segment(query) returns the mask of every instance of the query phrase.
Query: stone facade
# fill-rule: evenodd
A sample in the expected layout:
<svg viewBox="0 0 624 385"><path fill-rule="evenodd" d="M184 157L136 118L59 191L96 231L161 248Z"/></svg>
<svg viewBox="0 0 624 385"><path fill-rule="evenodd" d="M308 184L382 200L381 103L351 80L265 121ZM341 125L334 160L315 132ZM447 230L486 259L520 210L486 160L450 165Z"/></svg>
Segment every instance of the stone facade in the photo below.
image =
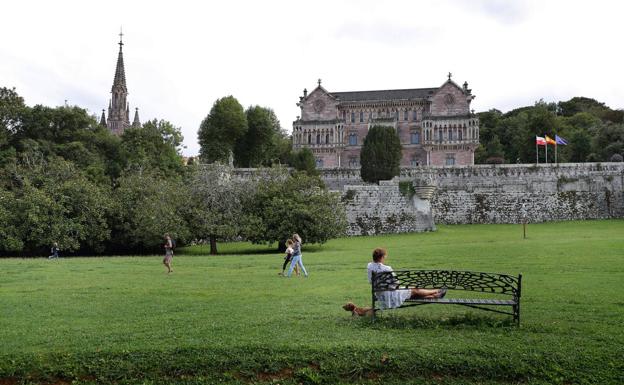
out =
<svg viewBox="0 0 624 385"><path fill-rule="evenodd" d="M105 110L102 110L100 124L108 128L114 133L120 135L130 124L129 113L130 109L127 99L128 92L126 84L125 71L122 48L124 44L121 39L124 34L120 33L119 50L114 79L111 91L111 97L108 108L108 120L106 117ZM140 124L138 113L138 108L136 108L132 126L138 127Z"/></svg>
<svg viewBox="0 0 624 385"><path fill-rule="evenodd" d="M434 222L438 224L502 223L520 223L525 215L528 222L617 218L624 218L624 163L574 163L554 165L550 164L530 165L485 165L461 167L429 167L403 168L399 179L403 181L429 184L436 186L431 201ZM363 184L358 171L346 169L322 170L321 175L328 187L334 190L347 191ZM388 210L397 210L396 204L410 205L396 201L370 210L369 216Z"/></svg>
<svg viewBox="0 0 624 385"><path fill-rule="evenodd" d="M343 192L342 199L346 209L348 225L347 235L370 235L390 233L422 232L436 230L428 194L410 193L411 189L405 192L400 191L398 179L394 181L383 181L378 185L345 186Z"/></svg>
<svg viewBox="0 0 624 385"><path fill-rule="evenodd" d="M438 88L345 92L330 92L321 86L320 79L317 87L309 95L305 89L298 103L302 113L293 124L293 149L309 148L314 154L318 169L344 168L359 169L359 156L364 139L370 127L377 125L389 126L395 129L400 139L403 149L401 164L404 167L430 165L474 165L474 152L479 143L479 120L470 110L470 104L474 97L466 82L461 88L449 76L448 80Z"/></svg>

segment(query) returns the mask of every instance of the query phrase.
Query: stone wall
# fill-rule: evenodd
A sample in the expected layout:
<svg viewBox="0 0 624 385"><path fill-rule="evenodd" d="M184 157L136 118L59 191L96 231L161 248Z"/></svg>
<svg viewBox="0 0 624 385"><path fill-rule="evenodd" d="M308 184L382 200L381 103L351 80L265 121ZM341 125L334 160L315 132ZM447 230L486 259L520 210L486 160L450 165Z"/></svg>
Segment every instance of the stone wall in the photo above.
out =
<svg viewBox="0 0 624 385"><path fill-rule="evenodd" d="M471 223L520 223L524 214L529 222L565 220L613 218L624 218L624 163L583 163L579 164L503 165L489 165L450 167L422 167L402 169L400 180L437 187L431 199L434 222L450 224ZM359 170L335 169L322 171L322 177L329 188L342 191L369 189L369 195L375 186L349 187L363 184L359 175ZM376 205L349 206L356 214L350 214L362 217L368 209L368 216L381 215L380 220L383 224L384 212L394 212L403 207L409 213L411 203L391 198L394 193L379 190L381 194L387 195L390 199L381 201ZM378 186L381 190L389 186Z"/></svg>
<svg viewBox="0 0 624 385"><path fill-rule="evenodd" d="M426 197L420 196L412 189L407 189L402 193L399 187L399 181L383 181L378 185L362 185L356 186L350 185L344 186L342 199L346 209L348 224L347 234L352 235L369 235L389 233L397 233L431 231L435 229L430 202Z"/></svg>

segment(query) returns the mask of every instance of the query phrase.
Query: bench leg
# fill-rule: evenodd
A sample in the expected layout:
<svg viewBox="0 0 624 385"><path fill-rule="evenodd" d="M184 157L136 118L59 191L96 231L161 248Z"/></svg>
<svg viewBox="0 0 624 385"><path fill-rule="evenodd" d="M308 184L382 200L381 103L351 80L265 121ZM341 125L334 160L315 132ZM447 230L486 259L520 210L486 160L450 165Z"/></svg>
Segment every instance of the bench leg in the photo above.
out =
<svg viewBox="0 0 624 385"><path fill-rule="evenodd" d="M519 327L520 323L520 306L521 305L517 304L513 306L514 318L514 320Z"/></svg>

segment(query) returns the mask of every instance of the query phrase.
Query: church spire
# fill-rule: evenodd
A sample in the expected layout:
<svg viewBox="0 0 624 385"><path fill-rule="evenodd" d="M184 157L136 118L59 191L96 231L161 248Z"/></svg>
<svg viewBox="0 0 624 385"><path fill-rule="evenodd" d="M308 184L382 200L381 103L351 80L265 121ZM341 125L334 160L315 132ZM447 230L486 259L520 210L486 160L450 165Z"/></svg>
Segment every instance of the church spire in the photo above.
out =
<svg viewBox="0 0 624 385"><path fill-rule="evenodd" d="M122 46L123 48L123 42L122 40L123 34L120 30L119 50L117 62L115 75L112 89L114 92L115 86L122 88L126 90L125 68L124 66Z"/></svg>
<svg viewBox="0 0 624 385"><path fill-rule="evenodd" d="M138 109L139 108L135 108L135 112L133 121L132 126L135 127L140 127L140 123Z"/></svg>
<svg viewBox="0 0 624 385"><path fill-rule="evenodd" d="M102 113L100 123L101 126L105 127L107 126L105 114L105 110L103 109L102 108Z"/></svg>
<svg viewBox="0 0 624 385"><path fill-rule="evenodd" d="M129 105L127 101L127 97L128 93L126 84L125 71L123 57L123 34L120 30L119 50L113 84L111 90L111 98L109 102L107 127L116 134L122 134L125 129L130 126L129 115Z"/></svg>

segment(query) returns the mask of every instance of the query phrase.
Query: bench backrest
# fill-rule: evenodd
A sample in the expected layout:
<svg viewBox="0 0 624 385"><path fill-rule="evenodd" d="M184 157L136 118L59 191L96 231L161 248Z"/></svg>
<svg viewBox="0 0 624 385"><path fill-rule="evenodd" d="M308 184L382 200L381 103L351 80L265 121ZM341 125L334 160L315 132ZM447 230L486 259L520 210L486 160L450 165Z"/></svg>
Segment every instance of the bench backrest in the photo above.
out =
<svg viewBox="0 0 624 385"><path fill-rule="evenodd" d="M477 272L444 270L400 270L391 272L372 273L372 285L373 291L382 291L413 288L431 289L444 287L451 290L458 290L477 291L491 293L512 295L515 299L519 299L521 294L521 275L513 276L502 274Z"/></svg>

